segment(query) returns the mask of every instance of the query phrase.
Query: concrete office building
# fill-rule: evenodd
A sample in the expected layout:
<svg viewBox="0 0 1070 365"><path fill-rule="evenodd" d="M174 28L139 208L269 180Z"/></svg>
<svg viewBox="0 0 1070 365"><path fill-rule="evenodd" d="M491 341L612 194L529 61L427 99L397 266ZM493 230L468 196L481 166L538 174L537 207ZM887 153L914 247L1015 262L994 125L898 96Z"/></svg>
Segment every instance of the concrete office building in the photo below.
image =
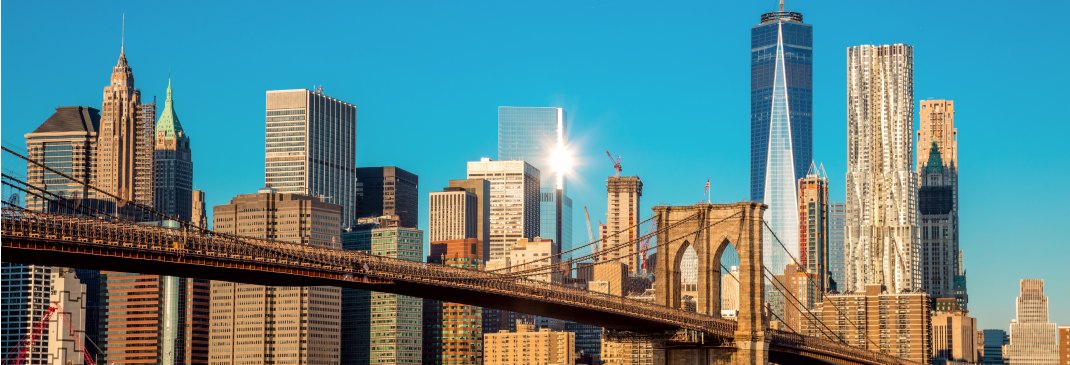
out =
<svg viewBox="0 0 1070 365"><path fill-rule="evenodd" d="M193 190L191 195L192 199L191 208L191 217L190 222L194 227L208 228L207 223L205 194L203 190Z"/></svg>
<svg viewBox="0 0 1070 365"><path fill-rule="evenodd" d="M483 260L485 262L489 260L490 244L490 220L489 216L490 212L490 182L483 179L462 179L460 180L450 180L448 184L448 188L460 188L472 194L476 197L476 211L477 221L475 238L479 239L483 247L482 251L484 255Z"/></svg>
<svg viewBox="0 0 1070 365"><path fill-rule="evenodd" d="M182 221L191 221L193 212L193 172L192 153L190 147L190 140L183 129L173 105L172 85L169 79L163 110L155 126L155 196L155 202L154 207L161 212Z"/></svg>
<svg viewBox="0 0 1070 365"><path fill-rule="evenodd" d="M1059 365L1070 365L1070 326L1061 326L1058 328L1059 332Z"/></svg>
<svg viewBox="0 0 1070 365"><path fill-rule="evenodd" d="M552 240L544 239L537 237L533 239L522 238L518 239L510 251L509 261L508 262L512 272L535 270L549 267L552 269L533 275L526 276L527 279L551 283L560 283L562 278L558 269L560 261L558 246L554 244Z"/></svg>
<svg viewBox="0 0 1070 365"><path fill-rule="evenodd" d="M441 192L433 192L429 194L429 242L434 242L450 240L462 240L468 238L478 239L478 225L482 217L478 216L479 210L479 200L476 195L462 188L447 187Z"/></svg>
<svg viewBox="0 0 1070 365"><path fill-rule="evenodd" d="M502 161L525 161L541 172L539 195L540 216L539 223L541 236L553 240L560 251L568 251L572 246L572 201L567 194L566 171L561 170L568 162L566 117L564 109L556 107L532 107L498 106L498 159Z"/></svg>
<svg viewBox="0 0 1070 365"><path fill-rule="evenodd" d="M977 337L976 320L961 309L955 309L946 311L935 311L932 316L932 358L933 364L974 364L980 361L977 352L978 345L976 341Z"/></svg>
<svg viewBox="0 0 1070 365"><path fill-rule="evenodd" d="M798 181L799 233L800 250L797 255L802 270L812 275L814 281L809 284L811 291L808 296L815 303L821 302L821 297L827 290L827 283L829 275L828 222L829 207L828 194L828 178L822 166L811 163L810 168L806 176Z"/></svg>
<svg viewBox="0 0 1070 365"><path fill-rule="evenodd" d="M416 228L419 220L418 216L419 204L418 176L401 168L393 166L383 167L364 167L356 169L357 183L356 202L357 218L371 218L383 216L398 216L400 227Z"/></svg>
<svg viewBox="0 0 1070 365"><path fill-rule="evenodd" d="M607 182L607 203L606 224L602 226L601 239L596 248L600 256L596 257L600 261L617 261L626 265L629 273L638 274L644 270L641 264L647 253L640 252L640 244L638 240L642 233L638 225L641 220L640 213L640 199L643 191L643 184L638 176L625 176L623 177L608 177ZM622 248L617 246L628 244Z"/></svg>
<svg viewBox="0 0 1070 365"><path fill-rule="evenodd" d="M914 110L913 85L913 49L910 45L897 44L876 46L865 45L848 48L847 72L848 88L848 161L846 179L847 202L847 221L845 250L846 272L843 292L858 293L868 290L870 284L882 285L891 293L901 293L917 289L920 279L916 233L917 218L916 199L917 189L914 168L913 120Z"/></svg>
<svg viewBox="0 0 1070 365"><path fill-rule="evenodd" d="M339 362L340 343L339 339L340 289L333 287L278 287L215 281L211 282L211 308L209 364L234 364L243 363L272 364L294 363L313 364L335 364ZM336 204L322 202L319 198L300 194L281 193L272 188L263 188L255 194L238 195L228 203L214 208L214 230L218 232L300 244L340 248L340 231L342 207Z"/></svg>
<svg viewBox="0 0 1070 365"><path fill-rule="evenodd" d="M776 287L778 292L791 294L784 296L784 315L781 319L788 328L802 331L806 329L816 329L816 332L806 332L812 335L821 337L828 333L819 323L814 322L815 318L811 314L813 309L821 303L822 293L817 288L820 281L819 276L811 273L793 264L789 264L783 273L774 276L775 280L771 283ZM780 321L774 317L770 321Z"/></svg>
<svg viewBox="0 0 1070 365"><path fill-rule="evenodd" d="M325 202L342 206L341 226L348 226L354 223L356 180L355 172L357 109L355 105L330 97L317 90L294 89L266 91L266 127L265 184L281 193L301 194L318 197Z"/></svg>
<svg viewBox="0 0 1070 365"><path fill-rule="evenodd" d="M371 295L370 318L370 348L369 355L371 364L420 364L422 360L422 331L423 321L422 316L423 302L421 298L372 291ZM371 230L371 254L410 261L423 261L423 233L419 228L395 227L376 228Z"/></svg>
<svg viewBox="0 0 1070 365"><path fill-rule="evenodd" d="M477 365L482 364L483 351L482 308L468 305L424 299L423 364L458 364ZM479 269L483 266L483 245L475 238L435 241L430 243L430 253L427 259L429 263L441 264L453 267Z"/></svg>
<svg viewBox="0 0 1070 365"><path fill-rule="evenodd" d="M882 352L920 363L928 363L931 355L930 298L923 292L893 294L876 284L865 286L865 291L861 293L825 295L823 303L813 312L820 318L821 328L826 330L830 329L851 346ZM820 330L810 327L808 333L816 333Z"/></svg>
<svg viewBox="0 0 1070 365"><path fill-rule="evenodd" d="M97 165L92 178L92 185L120 198L124 201L134 201L146 205L154 204L153 194L154 172L154 144L155 104L141 104L141 95L139 90L135 88L133 72L127 61L123 46L117 63L113 68L109 85L104 88L97 148L95 161Z"/></svg>
<svg viewBox="0 0 1070 365"><path fill-rule="evenodd" d="M573 364L575 353L575 334L570 332L564 332L543 328L537 330L532 323L516 323L516 332L502 331L484 334L484 365L562 365Z"/></svg>
<svg viewBox="0 0 1070 365"><path fill-rule="evenodd" d="M1010 340L1007 352L1007 356L1010 365L1058 365L1059 357L1058 329L1055 323L1049 322L1048 299L1044 292L1044 281L1040 279L1023 279L1020 283L1020 293L1017 299L1016 310L1016 318L1011 321L1009 334Z"/></svg>
<svg viewBox="0 0 1070 365"><path fill-rule="evenodd" d="M489 260L509 258L509 252L518 239L525 238L531 239L539 236L540 228L539 191L540 171L525 161L494 161L484 158L479 161L467 162L467 178L487 180L490 184L489 239Z"/></svg>

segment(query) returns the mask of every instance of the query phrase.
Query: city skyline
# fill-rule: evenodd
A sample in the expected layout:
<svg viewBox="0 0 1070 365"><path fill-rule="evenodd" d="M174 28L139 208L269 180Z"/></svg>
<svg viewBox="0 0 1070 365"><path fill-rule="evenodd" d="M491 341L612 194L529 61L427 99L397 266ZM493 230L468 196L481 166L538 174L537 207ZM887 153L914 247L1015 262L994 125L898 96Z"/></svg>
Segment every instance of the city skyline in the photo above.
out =
<svg viewBox="0 0 1070 365"><path fill-rule="evenodd" d="M127 9L103 7L90 9L89 13L102 19L115 18L114 25L104 20L86 29L85 35L93 40L82 45L85 64L55 64L48 60L38 65L24 65L35 58L22 55L53 51L42 46L52 39L64 39L75 34L66 28L37 32L35 27L21 22L33 22L38 15L28 13L17 5L8 9L8 26L31 30L42 41L40 46L24 44L26 40L10 34L7 38L9 54L3 64L10 69L25 69L55 72L41 80L45 85L61 86L61 90L50 88L33 93L9 94L8 111L1 115L10 122L3 127L5 145L19 150L22 143L15 143L14 137L31 131L60 105L80 105L96 107L100 104L99 88L105 78L104 71L114 63L114 54L118 45L119 13L128 11L127 52L131 66L136 70L143 101L162 95L163 85L168 69L173 67L175 84L183 90L181 99L184 120L193 121L183 126L198 139L193 142L195 159L198 163L194 188L206 191L208 206L218 206L237 193L253 191L262 183L262 165L242 166L241 161L263 160L263 129L263 92L271 89L304 87L312 88L314 84L325 84L327 93L362 106L361 122L357 155L358 166L392 165L405 166L423 177L423 191L436 191L449 179L461 176L465 162L494 154L494 111L498 105L543 105L564 107L570 111L572 135L580 149L579 178L570 179L570 188L576 193L575 204L591 206L593 216L603 216L601 181L613 171L600 154L605 148L623 156L625 175L638 174L644 178L646 203L642 217L650 216L649 206L664 202L687 204L701 200L704 177L713 178L714 201L733 201L746 199L747 175L747 154L744 142L747 130L745 84L738 81L742 78L730 78L730 83L717 83L702 88L717 89L716 94L701 92L696 95L687 95L670 87L671 83L662 84L653 79L642 79L656 87L638 94L660 101L647 108L638 108L628 105L630 99L619 100L620 94L603 85L596 85L590 90L582 86L561 90L534 79L509 79L495 86L512 87L506 95L481 95L467 100L461 108L453 109L457 114L443 124L469 123L464 126L479 126L477 132L464 128L465 133L478 133L468 139L474 141L473 146L447 146L431 154L419 150L398 154L378 152L394 140L381 128L394 128L403 131L411 128L404 121L429 130L415 136L420 141L428 142L451 136L452 130L434 129L434 118L421 121L421 117L399 106L426 98L439 106L452 98L440 99L419 93L403 97L393 96L396 101L384 102L383 96L375 96L376 92L383 89L388 97L400 92L382 80L371 83L359 83L370 76L348 75L348 69L327 61L307 61L290 59L268 62L267 73L254 74L233 69L235 61L243 60L246 48L214 51L229 68L215 71L236 73L238 77L231 81L209 82L197 75L197 67L211 67L214 62L184 58L167 59L163 42L155 40L166 38L168 34L148 25L152 8L135 8ZM807 23L818 25L815 37L815 64L815 89L815 159L825 162L830 171L830 200L836 202L843 200L844 132L833 126L845 124L844 108L836 108L845 98L842 79L844 75L843 56L846 46L867 43L877 44L902 42L914 45L917 58L915 65L917 84L916 100L933 96L956 100L963 139L962 153L971 157L966 160L989 162L988 167L977 162L965 168L961 196L963 201L961 246L966 253L966 265L972 283L999 283L999 285L975 285L971 289L976 305L971 307L983 328L1004 328L1013 313L1012 294L1017 280L1023 277L1041 277L1047 279L1052 304L1067 303L1070 299L1066 293L1070 283L1058 282L1059 277L1067 277L1065 269L1058 267L1044 268L1044 263L1053 264L1058 252L1066 252L1052 228L1036 233L1002 235L985 225L1000 226L984 219L1008 219L1025 228L1027 219L1016 220L1004 212L1020 204L1020 199L1035 198L1006 193L993 196L985 188L993 189L1003 183L1027 184L1020 191L1031 191L1028 187L1038 182L1018 177L1004 181L997 173L1009 165L1018 163L1031 154L1045 152L1057 145L1053 140L1047 145L1051 132L1038 136L1032 134L1004 156L987 156L986 145L1019 136L997 125L1012 116L990 109L989 105L1013 96L991 94L983 98L965 91L965 86L952 86L947 78L968 84L969 72L942 70L953 75L932 75L942 71L930 69L946 61L939 60L938 46L951 46L933 42L917 34L904 34L900 27L890 26L886 34L857 36L831 44L821 38L838 36L835 30L853 22L832 16L831 11L804 4L788 4L789 9L807 13ZM683 17L686 24L676 27L658 24L669 28L669 37L711 40L666 50L685 56L690 52L711 52L717 56L744 60L731 63L730 73L746 74L746 48L738 46L746 42L746 31L753 20L759 13L771 10L774 4L760 4L726 12L720 8L695 10L699 15L686 15L681 11L665 18ZM670 144L658 146L647 141L688 134L698 134L738 141L730 143L730 147L720 147L696 149ZM1001 263L1003 246L1011 242L1011 238L1029 240L1048 249L1039 254L1021 252L1021 263ZM714 32L686 35L677 33L703 18L725 17L733 29L727 35ZM663 123L642 124L642 120L664 119L659 114L671 105L656 97L670 96L687 110L676 110L673 118L666 121L680 120L679 128ZM218 102L208 103L206 96L218 91L208 90L219 85L229 98L228 108L241 111L219 111ZM718 80L715 64L700 65L696 62L679 68L702 71L701 80ZM1032 165L1035 180L1050 181L1048 174L1054 173L1056 178L1064 176L1067 172L1049 167ZM10 90L28 90L22 86L31 81L23 75L10 74L4 85ZM1044 197L1044 203L1055 205L1069 202L1065 193L1054 192ZM323 72L307 72L294 67L308 62L325 62ZM381 70L383 65L368 61L365 72L397 75L400 70ZM554 64L539 66L521 62L517 67L530 68L539 72L550 73ZM693 114L695 110L707 108L717 109L721 105L732 112L722 114L718 112ZM1015 275L1005 278L997 277L1007 270L985 270L1008 264ZM1068 313L1052 312L1054 322L1067 323ZM247 131L249 141L234 141L235 131ZM583 81L599 84L608 75L597 74ZM236 156L237 165L229 158L209 161L212 155ZM428 83L428 88L443 87L443 79L435 79ZM551 81L564 85L568 81L562 76L554 76ZM575 16L587 15L584 10L577 9L566 15ZM59 15L73 17L76 5ZM588 59L601 61L612 57L588 55ZM643 35L651 41L668 35ZM720 38L732 38L728 47L720 43ZM620 124L630 127L632 131L618 131ZM661 70L645 69L645 73L658 74ZM597 7L595 13L602 11L622 11ZM628 25L613 22L614 30ZM114 46L106 41L112 34L115 40ZM605 93L606 100L599 101L597 94ZM187 40L180 40L180 47L188 47ZM710 62L706 54L695 58ZM1053 125L1056 131L1064 131L1066 127ZM582 68L582 63L568 63L573 67ZM419 227L426 228L426 219L422 219ZM421 196L421 207L426 202L427 196ZM684 59L664 63L670 66ZM1058 164L1065 164L1066 160L1053 160ZM212 133L214 127L220 127L219 133ZM990 177L997 182L980 181ZM851 12L866 13L852 7ZM979 9L967 8L960 11L975 11ZM703 156L715 156L712 162ZM1041 227L1051 227L1052 220ZM424 65L437 65L433 60ZM614 49L620 45L609 42ZM997 288L986 292L988 286ZM607 52L605 48L599 48L599 52ZM79 74L73 78L68 72ZM1018 113L1012 118L1023 118ZM655 60L643 58L647 63ZM39 76L37 72L25 72ZM229 138L230 144L222 143ZM469 36L477 38L484 34ZM675 158L681 161L668 162ZM378 61L389 63L386 59Z"/></svg>

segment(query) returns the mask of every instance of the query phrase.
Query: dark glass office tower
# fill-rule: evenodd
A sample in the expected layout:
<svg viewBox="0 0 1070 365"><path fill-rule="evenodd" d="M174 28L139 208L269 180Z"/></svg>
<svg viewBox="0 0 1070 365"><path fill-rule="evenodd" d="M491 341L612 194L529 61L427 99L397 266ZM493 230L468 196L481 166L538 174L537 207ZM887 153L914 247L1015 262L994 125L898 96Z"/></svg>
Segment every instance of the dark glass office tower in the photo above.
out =
<svg viewBox="0 0 1070 365"><path fill-rule="evenodd" d="M765 203L769 207L763 216L770 226L763 244L765 266L775 273L782 272L793 256L800 257L798 237L799 225L797 181L806 174L812 158L811 83L812 27L802 23L802 13L785 12L782 5L780 11L763 14L759 25L752 28L751 72L751 137L751 184L752 200ZM772 237L780 239L778 245Z"/></svg>
<svg viewBox="0 0 1070 365"><path fill-rule="evenodd" d="M419 196L417 175L395 166L387 166L383 167L364 167L356 169L357 184L356 199L356 218L373 218L385 215L398 215L399 227L413 228L417 227L419 212L418 202Z"/></svg>
<svg viewBox="0 0 1070 365"><path fill-rule="evenodd" d="M802 14L797 12L785 12L782 7L780 11L763 14L759 25L752 27L751 66L751 200L760 202L764 201L768 167L771 148L786 148L790 151L795 181L804 176L812 158L812 25L804 24ZM778 135L771 136L771 129L776 135L778 124L786 126L782 132L790 132L790 147L777 140ZM786 169L790 166L774 166L773 169Z"/></svg>

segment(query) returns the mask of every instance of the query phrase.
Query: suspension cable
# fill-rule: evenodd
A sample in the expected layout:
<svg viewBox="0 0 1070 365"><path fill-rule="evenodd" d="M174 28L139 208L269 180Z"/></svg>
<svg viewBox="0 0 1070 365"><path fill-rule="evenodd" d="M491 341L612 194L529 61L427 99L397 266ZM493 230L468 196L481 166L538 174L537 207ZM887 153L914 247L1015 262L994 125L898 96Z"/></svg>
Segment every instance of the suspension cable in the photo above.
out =
<svg viewBox="0 0 1070 365"><path fill-rule="evenodd" d="M766 267L762 266L765 272L765 276L770 277L771 281L775 281L780 287L778 288L776 284L774 288L781 292L790 295L794 302L787 300L799 313L807 313L811 318L806 319L812 323L816 322L829 331L832 335L836 337L835 339L846 344L842 337L841 337L833 331L815 314L808 307L804 306L800 308L803 304L797 296L789 290L787 290L787 286L780 281L773 272ZM834 339L823 331L818 326L818 330L825 336L830 339Z"/></svg>
<svg viewBox="0 0 1070 365"><path fill-rule="evenodd" d="M776 234L776 233L764 218L762 220L763 225L768 229L773 237L780 246L798 267L803 267L791 252L786 247ZM861 327L848 317L844 311L838 306L834 300L828 300L842 317L848 321L855 329L856 331L860 331ZM883 349L874 341L869 336L868 331L861 331L866 341L876 346L877 351L884 353Z"/></svg>
<svg viewBox="0 0 1070 365"><path fill-rule="evenodd" d="M583 261L589 258L593 258L604 255L609 252L614 252L642 241L647 238L680 225L698 217L700 213L696 213L665 227L660 227L655 231L643 235L634 240L626 242L594 252L590 254L575 258L566 261L570 268L569 272L580 270L580 265L585 265L582 267L589 267L607 262L623 260L624 256L600 262L591 263L589 264ZM524 277L545 274L545 271L553 272L555 269L553 265L546 266L505 274L505 276L512 277L520 276ZM657 246L646 249L645 251L649 251L657 247ZM574 263L577 267L572 267Z"/></svg>
<svg viewBox="0 0 1070 365"><path fill-rule="evenodd" d="M553 257L559 259L565 254L573 252L586 247L601 243L609 238L617 236L634 228L639 229L641 225L650 221L656 218L656 214L649 217L633 225L596 240L577 247L542 258L534 259L523 263L513 264L507 267L498 268L493 270L486 270L489 272L497 272L511 269L515 267L521 267L539 262L545 260L552 262ZM635 242L638 243L637 239Z"/></svg>

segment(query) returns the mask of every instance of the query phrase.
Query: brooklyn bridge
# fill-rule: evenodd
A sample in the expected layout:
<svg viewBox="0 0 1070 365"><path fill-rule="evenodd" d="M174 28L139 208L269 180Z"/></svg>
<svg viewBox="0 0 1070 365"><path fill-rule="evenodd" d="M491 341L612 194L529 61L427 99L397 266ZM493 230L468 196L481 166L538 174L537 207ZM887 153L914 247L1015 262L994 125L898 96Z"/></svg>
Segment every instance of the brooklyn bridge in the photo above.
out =
<svg viewBox="0 0 1070 365"><path fill-rule="evenodd" d="M167 275L277 286L333 286L407 295L597 325L622 338L642 338L653 343L655 364L862 364L913 364L902 358L849 345L829 332L817 337L771 328L765 295L766 279L776 279L762 264L763 216L766 206L760 203L710 204L654 207L656 228L636 240L655 240L656 259L653 303L531 279L555 267L502 271L484 271L376 256L362 251L346 250L224 234L181 222L174 228L146 225L138 221L169 219L148 207L131 202L124 204L124 214L113 203L107 208L77 200L63 198L4 172L3 185L26 196L35 209L5 200L2 213L2 255L5 262ZM739 312L735 320L721 318L721 255L731 245L739 255ZM696 307L682 307L681 260L686 249L698 253ZM84 185L86 191L108 198L107 193L40 164L56 176ZM601 250L600 254L620 250L637 242L628 242ZM572 265L595 257L589 255L568 260ZM6 152L25 158L5 148Z"/></svg>

